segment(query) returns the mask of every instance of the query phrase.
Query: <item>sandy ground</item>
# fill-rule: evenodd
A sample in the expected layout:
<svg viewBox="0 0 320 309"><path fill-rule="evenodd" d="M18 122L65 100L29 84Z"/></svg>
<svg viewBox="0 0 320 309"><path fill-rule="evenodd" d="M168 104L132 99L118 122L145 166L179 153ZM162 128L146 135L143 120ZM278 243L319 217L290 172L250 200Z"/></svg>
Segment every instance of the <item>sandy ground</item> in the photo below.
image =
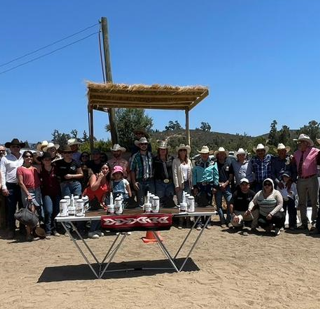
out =
<svg viewBox="0 0 320 309"><path fill-rule="evenodd" d="M138 271L110 273L101 280L95 279L71 240L64 236L30 242L0 240L1 263L0 272L1 283L0 296L1 301L0 308L78 308L212 308L291 308L320 308L319 274L320 270L320 238L309 236L303 233L294 233L284 232L278 237L268 236L264 234L243 236L238 233L232 233L227 229L222 229L217 225L210 230L206 230L193 254L187 270L180 273L152 271ZM144 244L140 239L145 233L137 232L127 237L114 261L118 263L126 261L128 266L143 264L149 266L168 265L156 244ZM160 232L171 252L183 238L187 230L179 230L173 228L169 231ZM98 257L102 258L106 246L114 236L110 236L88 241ZM193 238L199 232L194 231Z"/></svg>

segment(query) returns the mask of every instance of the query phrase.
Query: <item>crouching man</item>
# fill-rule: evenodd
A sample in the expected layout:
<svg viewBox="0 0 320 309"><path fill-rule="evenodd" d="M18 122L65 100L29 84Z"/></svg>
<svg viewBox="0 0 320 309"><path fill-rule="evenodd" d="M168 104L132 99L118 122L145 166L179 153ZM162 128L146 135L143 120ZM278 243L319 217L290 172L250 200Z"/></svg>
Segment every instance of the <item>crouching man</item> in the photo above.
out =
<svg viewBox="0 0 320 309"><path fill-rule="evenodd" d="M247 221L250 227L253 219L253 216L257 217L259 212L255 209L256 214L252 214L251 212L248 212L249 203L250 203L255 195L255 192L250 189L250 183L247 178L243 178L240 180L240 184L237 189L233 194L230 203L231 222L233 227L235 228L235 231L243 229L244 225L246 225ZM246 230L243 230L241 235L247 236L248 234Z"/></svg>

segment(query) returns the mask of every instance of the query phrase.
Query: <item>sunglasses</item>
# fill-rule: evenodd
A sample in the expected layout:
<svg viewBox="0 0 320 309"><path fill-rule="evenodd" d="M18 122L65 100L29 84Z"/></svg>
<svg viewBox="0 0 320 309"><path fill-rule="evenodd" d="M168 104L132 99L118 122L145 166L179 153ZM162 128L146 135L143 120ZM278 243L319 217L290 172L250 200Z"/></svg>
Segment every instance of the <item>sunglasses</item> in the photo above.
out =
<svg viewBox="0 0 320 309"><path fill-rule="evenodd" d="M272 184L270 183L264 183L264 186L272 186Z"/></svg>
<svg viewBox="0 0 320 309"><path fill-rule="evenodd" d="M65 154L72 154L74 152L70 151L66 151L68 152L62 152Z"/></svg>
<svg viewBox="0 0 320 309"><path fill-rule="evenodd" d="M144 146L148 145L148 143L140 143L140 145Z"/></svg>
<svg viewBox="0 0 320 309"><path fill-rule="evenodd" d="M82 155L82 159L84 157L89 157L89 155Z"/></svg>
<svg viewBox="0 0 320 309"><path fill-rule="evenodd" d="M12 148L21 148L21 146L17 145L11 145Z"/></svg>

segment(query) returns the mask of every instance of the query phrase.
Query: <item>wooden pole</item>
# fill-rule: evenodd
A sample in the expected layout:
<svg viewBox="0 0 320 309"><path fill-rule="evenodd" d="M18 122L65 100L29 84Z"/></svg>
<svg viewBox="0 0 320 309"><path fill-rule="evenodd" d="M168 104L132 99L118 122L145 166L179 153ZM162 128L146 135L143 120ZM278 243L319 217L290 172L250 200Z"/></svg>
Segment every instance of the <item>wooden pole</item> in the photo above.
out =
<svg viewBox="0 0 320 309"><path fill-rule="evenodd" d="M90 107L88 107L88 111L89 115L88 119L89 125L89 134L90 150L92 151L94 147L94 137L93 120L93 109Z"/></svg>
<svg viewBox="0 0 320 309"><path fill-rule="evenodd" d="M107 18L102 16L101 21L101 25L103 40L104 55L105 69L105 79L107 83L112 83L111 63L110 58L109 40L108 29ZM109 119L110 129L112 144L118 144L118 138L117 129L115 121L115 111L112 107L108 109Z"/></svg>
<svg viewBox="0 0 320 309"><path fill-rule="evenodd" d="M189 126L189 110L187 109L185 110L186 120L186 127L187 139L187 143L190 147L191 145L190 129Z"/></svg>

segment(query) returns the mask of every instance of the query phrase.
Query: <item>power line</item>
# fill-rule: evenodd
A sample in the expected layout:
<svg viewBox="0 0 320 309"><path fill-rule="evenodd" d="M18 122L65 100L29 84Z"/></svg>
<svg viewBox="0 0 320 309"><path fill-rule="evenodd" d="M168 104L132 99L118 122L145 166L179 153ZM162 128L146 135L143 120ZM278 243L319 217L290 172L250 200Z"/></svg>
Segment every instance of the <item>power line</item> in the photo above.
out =
<svg viewBox="0 0 320 309"><path fill-rule="evenodd" d="M13 67L4 71L1 71L0 74L1 75L8 72L25 65L40 59L52 54L56 52L66 48L70 46L80 42L100 32L94 32L87 36L75 41L61 47L52 51L37 57L32 59L28 61Z"/></svg>
<svg viewBox="0 0 320 309"><path fill-rule="evenodd" d="M27 53L22 56L18 57L0 65L0 67L6 66L7 65L11 63L26 57L38 52L42 50L52 46L63 41L68 39L79 34L88 30L98 25L100 23L95 23L95 24L88 27L75 33L61 39L47 45L31 52Z"/></svg>

